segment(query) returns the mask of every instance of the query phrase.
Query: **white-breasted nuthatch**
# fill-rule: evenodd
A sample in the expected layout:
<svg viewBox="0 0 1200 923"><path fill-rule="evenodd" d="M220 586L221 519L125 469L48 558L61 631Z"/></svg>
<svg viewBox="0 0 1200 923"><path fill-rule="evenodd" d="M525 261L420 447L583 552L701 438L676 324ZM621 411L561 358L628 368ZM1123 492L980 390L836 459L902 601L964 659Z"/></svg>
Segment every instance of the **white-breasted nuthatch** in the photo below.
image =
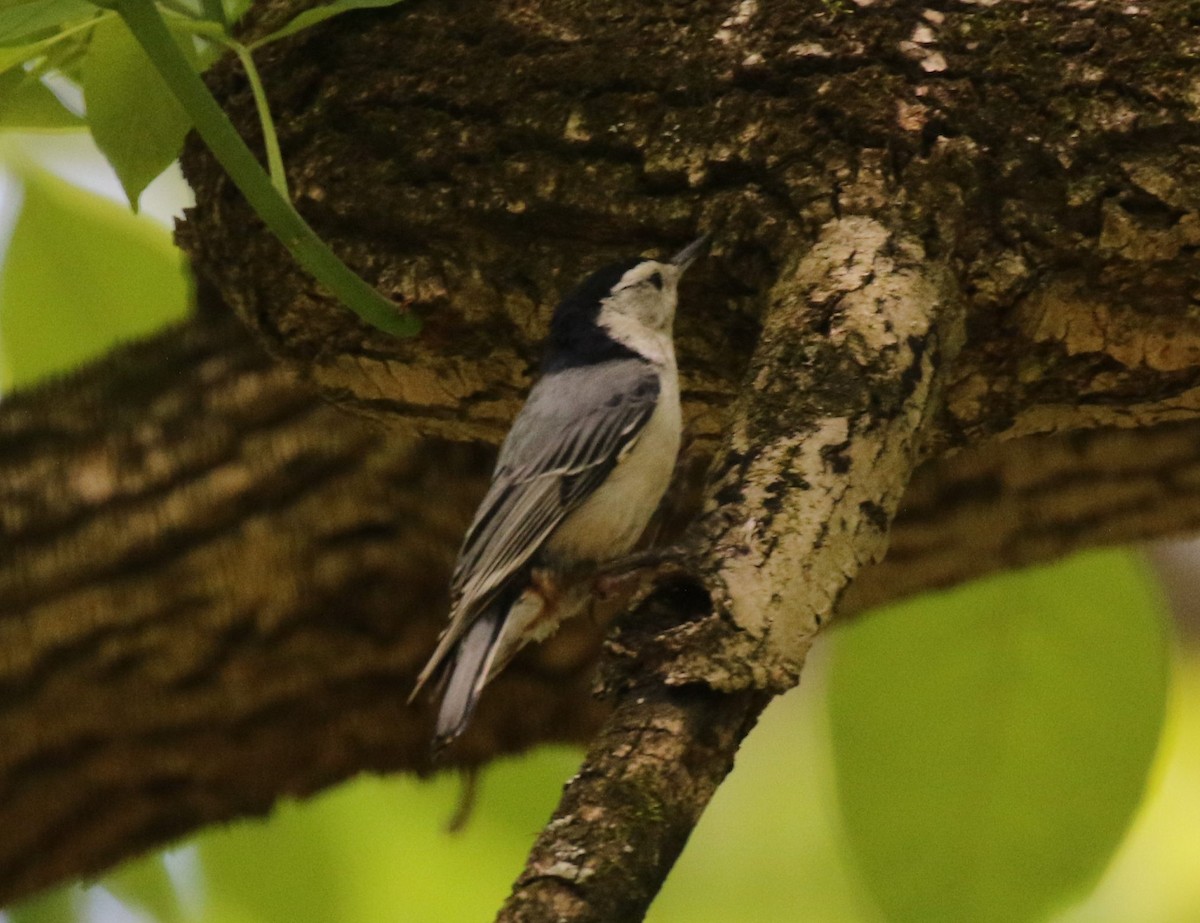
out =
<svg viewBox="0 0 1200 923"><path fill-rule="evenodd" d="M698 239L665 263L645 258L628 259L597 271L558 305L553 317L541 375L504 441L490 487L467 532L452 576L450 620L416 685L412 698L441 669L444 681L434 740L435 749L455 739L467 725L482 689L529 642L542 640L586 604L590 591L589 572L596 564L620 557L632 549L654 513L672 475L681 439L680 399L672 332L679 278L706 247L708 236Z"/></svg>

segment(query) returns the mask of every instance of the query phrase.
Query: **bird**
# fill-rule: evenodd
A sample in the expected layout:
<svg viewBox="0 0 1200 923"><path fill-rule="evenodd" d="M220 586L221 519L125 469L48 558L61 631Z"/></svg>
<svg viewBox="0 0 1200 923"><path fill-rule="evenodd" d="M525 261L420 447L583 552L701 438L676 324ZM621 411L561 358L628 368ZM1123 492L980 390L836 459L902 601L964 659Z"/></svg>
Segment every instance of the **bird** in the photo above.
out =
<svg viewBox="0 0 1200 923"><path fill-rule="evenodd" d="M681 441L681 413L673 331L679 279L708 246L707 234L664 261L636 256L598 269L560 302L553 313L539 377L503 442L488 490L463 540L451 579L449 620L409 699L410 705L436 675L441 697L432 741L435 754L460 736L467 726L483 689L527 643L544 640L565 620L586 607L591 593L590 572L632 551L669 485Z"/></svg>

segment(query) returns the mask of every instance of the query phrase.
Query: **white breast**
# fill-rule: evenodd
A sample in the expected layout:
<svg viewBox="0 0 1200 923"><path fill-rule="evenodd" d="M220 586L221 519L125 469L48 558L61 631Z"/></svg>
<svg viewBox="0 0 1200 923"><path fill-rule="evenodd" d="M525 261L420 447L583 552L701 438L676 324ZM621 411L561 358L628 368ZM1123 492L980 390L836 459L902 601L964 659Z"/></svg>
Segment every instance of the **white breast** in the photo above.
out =
<svg viewBox="0 0 1200 923"><path fill-rule="evenodd" d="M661 373L661 390L655 410L640 435L603 483L550 537L544 548L553 555L574 562L601 561L619 556L631 550L649 522L669 484L680 446L681 420L677 375L672 355Z"/></svg>

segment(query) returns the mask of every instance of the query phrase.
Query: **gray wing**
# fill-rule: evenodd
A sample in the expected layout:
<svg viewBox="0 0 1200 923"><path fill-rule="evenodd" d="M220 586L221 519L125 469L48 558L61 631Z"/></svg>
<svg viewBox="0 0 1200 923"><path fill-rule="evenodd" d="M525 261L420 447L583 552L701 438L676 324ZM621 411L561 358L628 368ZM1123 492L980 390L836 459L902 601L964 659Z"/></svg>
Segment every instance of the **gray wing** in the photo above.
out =
<svg viewBox="0 0 1200 923"><path fill-rule="evenodd" d="M451 583L452 603L451 620L429 665L432 669L475 618L520 571L557 526L595 490L642 431L657 405L661 385L657 373L639 360L620 360L578 369L568 369L543 379L535 386L504 443L490 487L465 538Z"/></svg>

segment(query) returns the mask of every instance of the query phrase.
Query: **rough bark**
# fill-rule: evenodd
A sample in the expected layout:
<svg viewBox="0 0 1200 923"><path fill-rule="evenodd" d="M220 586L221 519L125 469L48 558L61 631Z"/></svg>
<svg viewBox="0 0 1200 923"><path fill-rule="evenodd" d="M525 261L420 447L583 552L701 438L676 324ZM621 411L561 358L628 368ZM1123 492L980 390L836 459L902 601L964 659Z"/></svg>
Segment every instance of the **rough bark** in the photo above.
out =
<svg viewBox="0 0 1200 923"><path fill-rule="evenodd" d="M624 644L634 652L632 676L618 685L617 709L566 790L558 811L534 846L529 863L499 919L506 922L641 920L747 733L773 694L795 686L812 640L862 566L885 551L887 528L923 451L929 423L940 407L945 373L960 345L963 304L943 268L893 215L898 227L850 214L828 224L810 252L785 271L769 297L765 323L725 441L713 466L705 511L684 540L693 558L672 576L679 624L660 631L651 643ZM632 621L655 624L655 612L637 612Z"/></svg>
<svg viewBox="0 0 1200 923"><path fill-rule="evenodd" d="M427 321L425 336L400 345L372 332L329 303L265 235L211 160L188 158L199 201L184 237L199 266L278 354L291 357L340 400L425 432L497 439L520 402L548 311L563 288L601 260L639 250L664 251L702 227L717 233L712 257L689 278L678 326L685 385L695 397L692 432L716 438L758 331L762 300L783 267L838 215L899 207L925 238L938 239L969 303L969 338L954 373L942 428L948 443L1104 425L1141 426L1192 415L1196 408L1196 300L1200 143L1193 62L1200 41L1183 0L1144 7L1113 2L957 4L942 13L908 1L843 4L710 0L649 5L578 0L472 4L423 0L386 13L357 14L263 55L280 118L291 180L301 207L369 278ZM218 88L250 135L256 133L250 92L232 66L217 75ZM267 30L294 8L269 4L253 28Z"/></svg>
<svg viewBox="0 0 1200 923"><path fill-rule="evenodd" d="M676 820L629 874L651 889L723 773L765 692L792 681L817 621L905 595L1090 545L1192 529L1200 518L1198 484L1200 149L1194 13L1188 3L961 3L933 11L914 3L548 1L487 4L418 0L390 11L352 14L262 56L298 205L364 275L427 320L422 337L399 345L361 327L296 271L205 157L187 158L200 203L180 235L202 272L282 364L267 359L213 313L67 381L0 406L0 792L0 827L22 832L0 844L0 901L103 865L210 821L266 810L279 794L307 792L366 767L426 770L427 715L401 704L441 620L445 571L488 468L486 450L425 441L429 436L497 440L520 401L549 308L562 288L595 263L628 250L666 250L701 227L718 232L714 256L687 281L678 330L691 444L674 510L681 522L698 509L702 460L719 453L707 511L692 534L693 572L716 613L665 632L668 642L708 624L734 626L698 659L674 643L639 664L588 764L603 771L628 743L653 760L664 720L692 730L671 744L678 792L648 791ZM546 739L587 739L606 713L587 694L600 628L584 624L524 660L498 685L454 759L467 765ZM745 377L760 330L806 358L781 379ZM251 94L231 65L213 83L248 133L254 135ZM775 600L757 582L797 571L813 579ZM712 562L724 538L751 521L740 558ZM607 795L576 788L562 816L581 817ZM829 258L851 225L883 240ZM644 813L596 830L612 838L645 833ZM250 29L267 29L296 8L268 3ZM894 282L934 293L915 316ZM960 301L954 320L922 311ZM673 671L681 686L637 685ZM376 417L369 424L322 401ZM697 690L698 677L733 693ZM907 484L922 452L932 460Z"/></svg>
<svg viewBox="0 0 1200 923"><path fill-rule="evenodd" d="M571 780L554 815L536 843L525 868L498 918L499 922L637 920L643 917L713 794L733 766L734 754L771 697L767 692L721 693L703 685L680 687L653 685L623 697L591 746L582 768Z"/></svg>
<svg viewBox="0 0 1200 923"><path fill-rule="evenodd" d="M430 717L401 705L441 623L448 566L487 471L489 452L441 444L415 449L408 439L329 407L249 344L236 326L203 320L119 353L80 376L7 400L0 412L0 504L4 553L0 558L0 708L5 744L0 756L0 825L24 835L5 839L0 860L0 900L9 901L46 884L89 873L207 823L264 812L279 796L303 794L364 769L425 771ZM1087 547L1195 530L1200 520L1200 425L1180 422L1146 430L1106 430L1022 439L961 452L922 467L904 497L884 561L867 566L843 597L842 613ZM550 739L587 741L607 711L589 693L604 626L584 619L518 663L483 702L481 717L452 758L468 765ZM672 518L684 523L696 513L702 456L683 466ZM174 508L182 515L175 530L157 528L158 511ZM324 465L297 462L305 446L319 450ZM84 528L104 541L76 554ZM263 566L264 545L278 543L272 569ZM279 471L291 469L290 489L280 489Z"/></svg>
<svg viewBox="0 0 1200 923"><path fill-rule="evenodd" d="M0 843L0 903L44 885L87 873L212 821L266 811L279 796L305 794L366 768L429 771L430 714L403 704L444 616L447 576L464 525L484 487L490 451L396 437L326 404L248 340L240 324L229 318L187 325L117 355L86 374L6 401L0 416L0 726L0 823L9 832ZM483 718L457 755L468 764L545 739L579 739L595 727L600 709L586 694L591 680L579 666L594 659L595 640L572 643L569 634L501 693L515 712Z"/></svg>

